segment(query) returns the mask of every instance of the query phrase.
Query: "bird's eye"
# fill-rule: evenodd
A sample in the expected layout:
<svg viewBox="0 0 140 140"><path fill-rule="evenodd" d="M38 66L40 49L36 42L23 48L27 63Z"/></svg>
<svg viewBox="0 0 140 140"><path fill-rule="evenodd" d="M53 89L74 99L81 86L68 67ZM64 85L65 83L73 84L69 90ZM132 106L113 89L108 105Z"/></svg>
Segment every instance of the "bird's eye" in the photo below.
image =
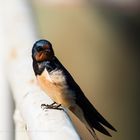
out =
<svg viewBox="0 0 140 140"><path fill-rule="evenodd" d="M43 48L40 46L36 48L37 51L40 52L38 51L43 51Z"/></svg>

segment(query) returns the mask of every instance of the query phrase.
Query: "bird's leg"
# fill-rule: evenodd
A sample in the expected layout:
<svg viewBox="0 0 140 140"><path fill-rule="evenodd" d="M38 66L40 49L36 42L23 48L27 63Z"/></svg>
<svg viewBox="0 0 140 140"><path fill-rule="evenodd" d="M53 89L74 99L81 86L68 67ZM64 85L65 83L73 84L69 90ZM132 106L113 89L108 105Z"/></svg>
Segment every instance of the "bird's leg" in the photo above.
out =
<svg viewBox="0 0 140 140"><path fill-rule="evenodd" d="M48 105L44 104L41 104L41 108L43 108L43 110L46 109L52 109L63 110L63 108L58 108L62 105L60 104L55 103L57 102L53 102L53 103L49 105L47 104Z"/></svg>
<svg viewBox="0 0 140 140"><path fill-rule="evenodd" d="M54 102L53 103L48 105L49 104L45 105L47 104L41 104L41 108L43 108L43 109L47 107L50 108L54 106L54 105L58 103Z"/></svg>

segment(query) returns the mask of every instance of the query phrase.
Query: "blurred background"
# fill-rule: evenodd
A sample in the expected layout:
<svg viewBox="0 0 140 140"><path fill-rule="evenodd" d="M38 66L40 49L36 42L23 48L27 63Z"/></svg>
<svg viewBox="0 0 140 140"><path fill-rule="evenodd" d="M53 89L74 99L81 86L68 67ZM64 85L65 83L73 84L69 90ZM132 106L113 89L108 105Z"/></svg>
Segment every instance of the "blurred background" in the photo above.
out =
<svg viewBox="0 0 140 140"><path fill-rule="evenodd" d="M112 133L113 137L109 138L97 132L100 138L104 140L112 139L113 140L131 140L140 138L139 127L139 104L140 99L139 90L140 92L139 83L140 78L139 73L140 41L140 2L136 0L123 0L117 1L103 0L87 0L89 1L81 0L60 0L59 2L56 0L43 0L39 1L35 0L32 3L33 12L36 22L38 32L40 38L44 38L50 40L53 44L56 55L73 76L85 93L88 98L103 115L115 126L118 131L117 133ZM77 119L72 116L76 126L78 127L78 130L84 140L92 139L92 138L82 124Z"/></svg>
<svg viewBox="0 0 140 140"><path fill-rule="evenodd" d="M56 55L73 76L84 92L87 97L94 105L97 109L118 131L117 133L109 131L114 137L110 138L97 132L97 134L101 140L127 140L138 139L140 138L139 127L139 123L140 111L139 107L140 95L140 76L139 72L140 48L140 2L137 0L118 0L114 1L108 0L60 0L33 0L27 2L34 20L35 30L37 31L38 39L43 38L52 42ZM81 122L70 113L76 127L83 140L93 139Z"/></svg>

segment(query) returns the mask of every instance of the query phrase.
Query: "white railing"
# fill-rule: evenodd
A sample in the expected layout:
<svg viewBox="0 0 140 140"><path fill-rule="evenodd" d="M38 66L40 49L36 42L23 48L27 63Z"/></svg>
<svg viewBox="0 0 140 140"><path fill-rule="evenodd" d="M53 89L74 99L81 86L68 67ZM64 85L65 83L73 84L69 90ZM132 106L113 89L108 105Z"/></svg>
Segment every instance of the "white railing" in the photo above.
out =
<svg viewBox="0 0 140 140"><path fill-rule="evenodd" d="M44 103L48 104L52 102L43 92L37 85L32 66L31 51L33 43L35 42L37 38L33 24L32 18L30 14L30 8L27 3L23 0L4 0L0 6L2 9L3 19L3 23L5 38L5 46L7 49L7 54L8 58L5 66L7 70L9 83L12 90L14 99L16 106L14 117L16 129L15 133L16 137L15 136L16 140L56 140L79 140L80 138L72 124L72 123L67 114L67 113L61 110L49 110L45 111L41 109L41 104Z"/></svg>

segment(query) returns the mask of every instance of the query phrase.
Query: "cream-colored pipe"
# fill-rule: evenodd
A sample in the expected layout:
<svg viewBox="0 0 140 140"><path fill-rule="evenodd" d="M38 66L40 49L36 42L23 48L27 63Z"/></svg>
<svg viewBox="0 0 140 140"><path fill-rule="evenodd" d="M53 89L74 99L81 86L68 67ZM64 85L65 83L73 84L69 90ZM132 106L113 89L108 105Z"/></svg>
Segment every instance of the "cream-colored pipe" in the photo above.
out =
<svg viewBox="0 0 140 140"><path fill-rule="evenodd" d="M16 127L16 140L63 140L61 139L68 140L80 140L79 136L75 130L73 126L71 121L68 116L64 111L60 110L50 110L44 111L40 108L42 103L48 104L52 102L43 92L38 86L32 67L31 51L33 43L35 42L37 38L35 32L31 15L28 7L24 0L6 0L4 1L5 25L5 29L7 41L6 42L6 47L8 47L8 59L7 64L9 82L12 89L15 102L16 106L14 118Z"/></svg>
<svg viewBox="0 0 140 140"><path fill-rule="evenodd" d="M12 140L14 130L13 132L12 127L13 129L12 122L12 108L13 110L12 103L12 99L9 91L6 76L5 70L6 72L6 68L5 66L7 65L4 60L5 60L6 54L8 49L6 45L7 39L5 35L5 23L4 19L5 17L4 13L4 9L3 5L4 3L5 2L1 1L0 8L0 140Z"/></svg>

